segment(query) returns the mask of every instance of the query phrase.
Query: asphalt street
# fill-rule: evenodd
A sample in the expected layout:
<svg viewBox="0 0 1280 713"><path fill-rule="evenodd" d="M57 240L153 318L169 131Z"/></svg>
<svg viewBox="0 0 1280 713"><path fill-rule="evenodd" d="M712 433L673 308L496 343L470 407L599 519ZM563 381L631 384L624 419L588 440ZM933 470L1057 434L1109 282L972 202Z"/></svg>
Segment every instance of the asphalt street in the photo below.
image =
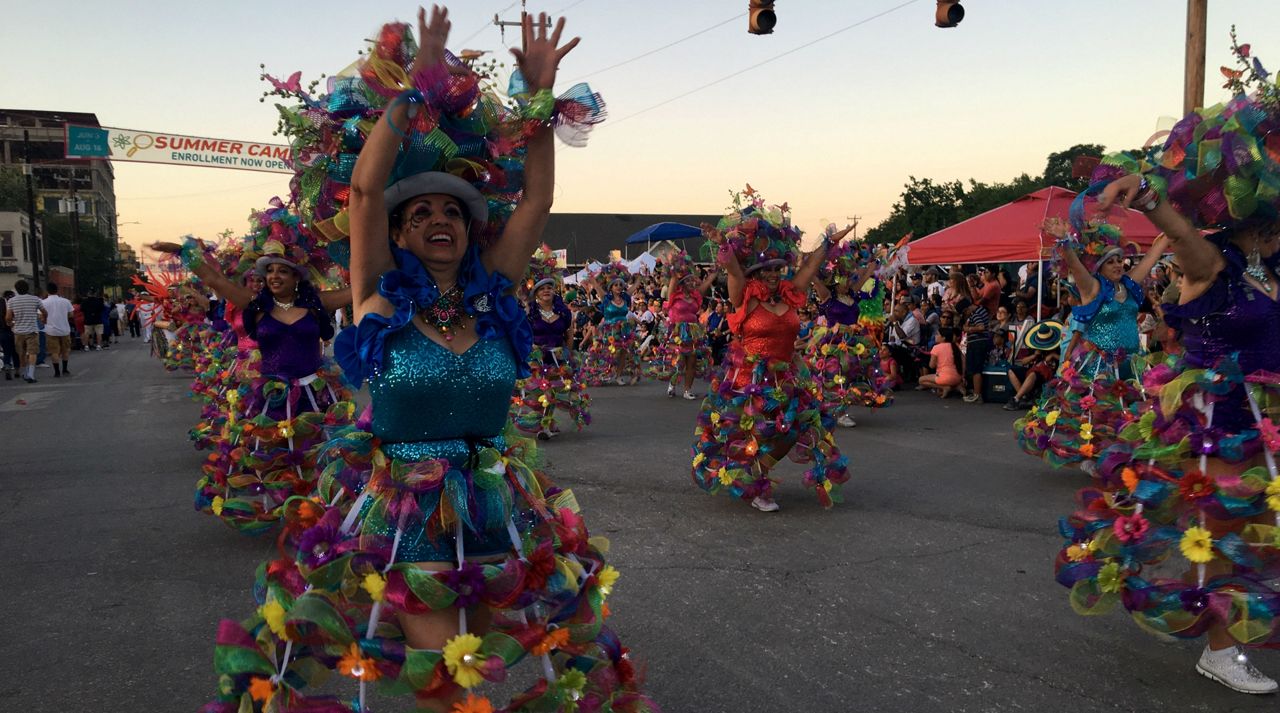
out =
<svg viewBox="0 0 1280 713"><path fill-rule="evenodd" d="M1009 412L907 391L885 411L858 414L859 426L836 434L853 467L843 503L826 512L800 484L800 466L782 464L779 514L762 514L739 501L704 495L689 480L689 446L698 403L666 398L660 385L595 389L592 426L545 445L551 478L575 491L592 532L612 539L611 560L623 573L611 602L613 624L647 670L647 690L668 713L746 713L769 711L1237 711L1275 709L1277 700L1232 693L1195 673L1196 642L1163 643L1142 632L1121 611L1093 619L1075 615L1052 575L1052 560L1060 544L1055 525L1087 479L1077 471L1054 471L1017 450ZM70 379L38 369L39 384L0 381L0 562L4 565L0 601L9 633L0 652L0 711L64 713L114 711L195 712L213 693L212 643L219 618L240 618L252 609L252 573L272 542L246 538L192 509L192 493L202 458L185 437L199 415L185 375L166 373L140 342L127 340L109 352L73 354ZM1280 654L1260 651L1254 658L1263 671L1280 676ZM411 710L412 701L398 699L376 710Z"/></svg>

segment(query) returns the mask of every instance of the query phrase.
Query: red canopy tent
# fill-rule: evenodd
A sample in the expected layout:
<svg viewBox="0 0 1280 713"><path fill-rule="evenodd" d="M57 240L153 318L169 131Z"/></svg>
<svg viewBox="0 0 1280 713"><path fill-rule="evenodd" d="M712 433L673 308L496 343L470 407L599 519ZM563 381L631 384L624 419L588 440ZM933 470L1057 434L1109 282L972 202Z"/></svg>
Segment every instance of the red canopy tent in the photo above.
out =
<svg viewBox="0 0 1280 713"><path fill-rule="evenodd" d="M1040 227L1046 218L1055 217L1067 220L1070 206L1077 194L1061 187L1051 186L1034 192L910 243L907 259L913 265L1029 262L1039 262L1038 273L1043 274L1043 261L1052 254L1054 238L1042 235ZM1110 220L1123 230L1125 237L1138 245L1140 253L1148 249L1160 232L1143 214L1135 210L1112 211Z"/></svg>
<svg viewBox="0 0 1280 713"><path fill-rule="evenodd" d="M1011 202L909 243L908 261L914 265L1023 262L1038 261L1051 256L1053 239L1041 235L1040 226L1046 218L1057 217L1066 220L1076 193L1063 188L1051 186L1023 196ZM1143 214L1135 210L1113 211L1110 219L1122 229L1126 238L1138 243L1140 252L1149 247L1160 232Z"/></svg>

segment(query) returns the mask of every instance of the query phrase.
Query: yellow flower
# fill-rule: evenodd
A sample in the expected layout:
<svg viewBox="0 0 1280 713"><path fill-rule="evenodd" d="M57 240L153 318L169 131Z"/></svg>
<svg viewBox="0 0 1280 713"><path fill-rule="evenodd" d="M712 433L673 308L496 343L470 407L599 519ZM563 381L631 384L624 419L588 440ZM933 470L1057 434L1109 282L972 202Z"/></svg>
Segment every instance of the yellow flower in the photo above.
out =
<svg viewBox="0 0 1280 713"><path fill-rule="evenodd" d="M709 417L712 425L717 425L721 419L721 415L717 412L712 411Z"/></svg>
<svg viewBox="0 0 1280 713"><path fill-rule="evenodd" d="M619 571L610 565L606 565L597 575L599 581L602 594L607 595L611 594L613 587L620 575Z"/></svg>
<svg viewBox="0 0 1280 713"><path fill-rule="evenodd" d="M1060 412L1056 410L1047 413L1045 417L1045 423L1050 426L1053 426L1059 418Z"/></svg>
<svg viewBox="0 0 1280 713"><path fill-rule="evenodd" d="M698 453L694 458L692 464L695 469L702 464L706 459L705 453Z"/></svg>
<svg viewBox="0 0 1280 713"><path fill-rule="evenodd" d="M837 374L833 379L834 383L838 385L843 385L847 379L843 375Z"/></svg>
<svg viewBox="0 0 1280 713"><path fill-rule="evenodd" d="M549 402L547 396L544 394L538 397L539 402L543 407L547 406Z"/></svg>
<svg viewBox="0 0 1280 713"><path fill-rule="evenodd" d="M1085 559L1089 556L1089 549L1087 545L1073 544L1067 549L1066 553L1069 560L1073 562L1078 562Z"/></svg>
<svg viewBox="0 0 1280 713"><path fill-rule="evenodd" d="M277 423L277 428L281 437L286 438L293 437L294 433L289 421L281 421Z"/></svg>
<svg viewBox="0 0 1280 713"><path fill-rule="evenodd" d="M1280 477L1271 481L1266 488L1267 500L1267 504L1272 510L1280 512Z"/></svg>
<svg viewBox="0 0 1280 713"><path fill-rule="evenodd" d="M1206 563L1214 559L1213 546L1213 540L1211 534L1208 530L1198 526L1192 526L1185 531L1179 545L1182 553L1188 560L1194 563Z"/></svg>
<svg viewBox="0 0 1280 713"><path fill-rule="evenodd" d="M215 496L212 501L211 506L211 510L216 516L220 516L222 513L225 501L222 496Z"/></svg>
<svg viewBox="0 0 1280 713"><path fill-rule="evenodd" d="M286 613L285 609L276 599L270 599L259 608L259 614L262 616L272 633L281 639L288 639L287 632L285 628L284 621Z"/></svg>
<svg viewBox="0 0 1280 713"><path fill-rule="evenodd" d="M722 485L729 486L734 482L734 476L726 470L726 468L722 466L717 473L719 481Z"/></svg>
<svg viewBox="0 0 1280 713"><path fill-rule="evenodd" d="M856 355L861 356L865 354L867 350L866 346L860 342L855 345L853 350Z"/></svg>
<svg viewBox="0 0 1280 713"><path fill-rule="evenodd" d="M234 390L227 393L226 398L228 403L233 406L237 404L240 398L239 392Z"/></svg>
<svg viewBox="0 0 1280 713"><path fill-rule="evenodd" d="M361 585L364 590L370 594L371 598L375 601L383 601L383 598L386 585L386 580L378 573L367 573L364 578Z"/></svg>
<svg viewBox="0 0 1280 713"><path fill-rule="evenodd" d="M748 415L744 415L740 420L740 424L743 430L750 430L753 426L755 421L753 417Z"/></svg>
<svg viewBox="0 0 1280 713"><path fill-rule="evenodd" d="M480 668L485 660L478 653L483 640L479 637L465 632L452 638L443 647L443 655L447 669L457 684L464 688L470 688L479 684L483 679Z"/></svg>
<svg viewBox="0 0 1280 713"><path fill-rule="evenodd" d="M1092 431L1092 425L1087 423L1081 425L1080 430L1080 438L1084 441L1091 441L1094 437Z"/></svg>

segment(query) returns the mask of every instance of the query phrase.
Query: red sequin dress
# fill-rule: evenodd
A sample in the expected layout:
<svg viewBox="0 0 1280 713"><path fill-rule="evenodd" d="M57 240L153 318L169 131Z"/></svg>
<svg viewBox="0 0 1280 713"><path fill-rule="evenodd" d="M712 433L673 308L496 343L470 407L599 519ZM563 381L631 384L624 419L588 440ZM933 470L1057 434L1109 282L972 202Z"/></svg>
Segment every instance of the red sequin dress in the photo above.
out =
<svg viewBox="0 0 1280 713"><path fill-rule="evenodd" d="M796 309L804 304L804 296L788 280L780 283L777 293L778 303L789 306L783 314L774 314L764 304L775 296L761 280L749 280L743 298L744 307L756 303L751 310L740 309L729 315L729 326L735 338L699 414L693 449L692 477L695 483L709 493L725 492L748 501L757 496L771 497L774 481L768 474L772 466L786 456L799 463L812 463L803 480L814 489L824 508L839 500L840 485L848 479L847 462L831 438L832 418L822 413L816 383L794 346L800 325Z"/></svg>

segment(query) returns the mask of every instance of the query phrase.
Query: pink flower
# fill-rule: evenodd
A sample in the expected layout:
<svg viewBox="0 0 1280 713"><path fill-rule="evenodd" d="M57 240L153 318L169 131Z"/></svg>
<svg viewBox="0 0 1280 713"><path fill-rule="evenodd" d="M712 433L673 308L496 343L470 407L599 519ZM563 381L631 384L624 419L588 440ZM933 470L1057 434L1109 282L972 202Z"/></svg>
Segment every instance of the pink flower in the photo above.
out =
<svg viewBox="0 0 1280 713"><path fill-rule="evenodd" d="M1267 449L1272 452L1277 452L1280 448L1280 427L1278 427L1268 418L1264 417L1258 424L1262 439Z"/></svg>
<svg viewBox="0 0 1280 713"><path fill-rule="evenodd" d="M1116 536L1121 542L1126 543L1142 539L1149 529L1149 523L1141 515L1135 514L1127 516L1119 516L1113 524L1113 530Z"/></svg>

